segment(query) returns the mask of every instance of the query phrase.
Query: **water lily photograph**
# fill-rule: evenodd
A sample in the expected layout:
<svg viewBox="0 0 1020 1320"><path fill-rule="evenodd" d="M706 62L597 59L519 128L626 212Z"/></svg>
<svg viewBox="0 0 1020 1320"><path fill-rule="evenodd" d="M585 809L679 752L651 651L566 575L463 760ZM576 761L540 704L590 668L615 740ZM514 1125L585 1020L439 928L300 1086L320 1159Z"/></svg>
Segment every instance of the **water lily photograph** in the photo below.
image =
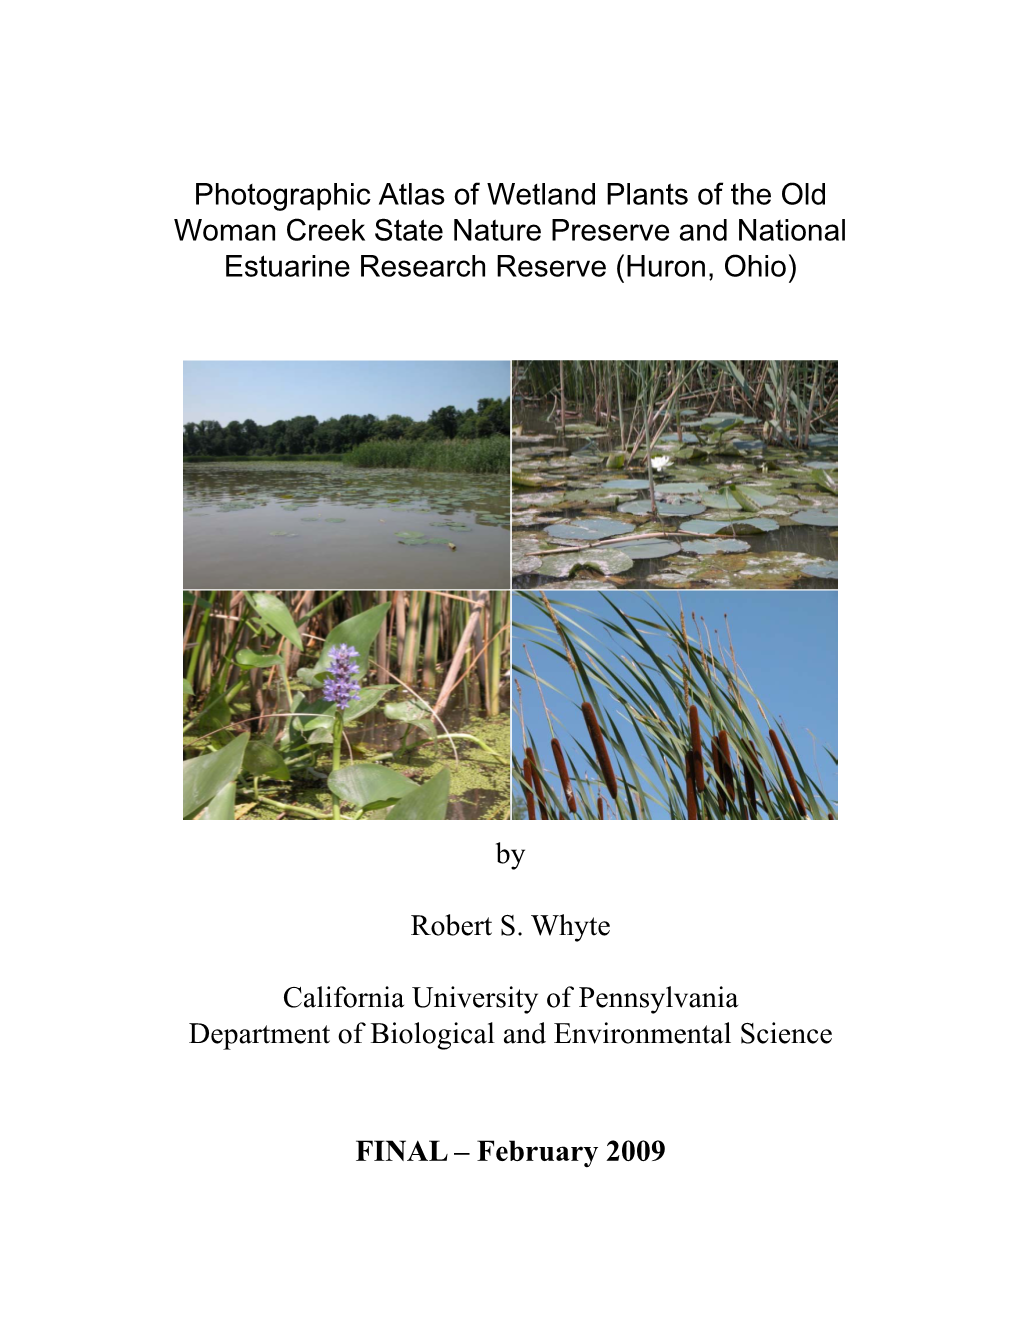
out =
<svg viewBox="0 0 1020 1320"><path fill-rule="evenodd" d="M568 585L574 589L636 587L702 589L835 589L838 585L838 364L834 361L585 360L574 361L525 360L513 362L512 427L513 586L517 588Z"/></svg>
<svg viewBox="0 0 1020 1320"><path fill-rule="evenodd" d="M352 588L388 588L395 582L435 589L456 581L467 589L509 587L510 517L510 363L506 361L269 361L192 361L184 363L183 483L184 582L192 587L221 588L241 582L276 590L344 581Z"/></svg>
<svg viewBox="0 0 1020 1320"><path fill-rule="evenodd" d="M502 820L510 817L509 592L466 589L441 591L185 591L183 597L183 819L199 821L310 820Z"/></svg>
<svg viewBox="0 0 1020 1320"><path fill-rule="evenodd" d="M514 595L512 663L514 818L545 821L722 820L835 820L838 815L837 707L837 594L829 593L716 592L683 594L674 591L538 592Z"/></svg>

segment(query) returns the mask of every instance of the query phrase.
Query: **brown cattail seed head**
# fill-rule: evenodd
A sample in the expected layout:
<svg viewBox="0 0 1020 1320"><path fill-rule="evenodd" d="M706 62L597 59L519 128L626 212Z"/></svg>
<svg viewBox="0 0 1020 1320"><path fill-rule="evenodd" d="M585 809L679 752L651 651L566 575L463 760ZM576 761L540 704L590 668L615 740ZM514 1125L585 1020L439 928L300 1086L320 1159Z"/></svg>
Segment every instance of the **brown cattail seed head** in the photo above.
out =
<svg viewBox="0 0 1020 1320"><path fill-rule="evenodd" d="M804 801L791 769L788 759L777 734L774 729L769 729L769 735L790 786L797 808L801 816L806 816L807 812Z"/></svg>
<svg viewBox="0 0 1020 1320"><path fill-rule="evenodd" d="M688 819L693 820L698 819L698 804L694 773L692 752L687 751L685 761L686 795Z"/></svg>
<svg viewBox="0 0 1020 1320"><path fill-rule="evenodd" d="M696 706L692 704L689 708L689 716L692 753L696 787L699 793L705 791L704 767L703 763L699 713Z"/></svg>
<svg viewBox="0 0 1020 1320"><path fill-rule="evenodd" d="M549 814L544 793L544 788L537 759L533 748L527 748L526 757L531 765L533 786L539 802L542 819L549 820Z"/></svg>
<svg viewBox="0 0 1020 1320"><path fill-rule="evenodd" d="M535 810L534 795L531 787L533 782L532 767L530 759L526 754L523 766L523 775L525 782L525 798L528 814L528 818L532 820L536 819Z"/></svg>
<svg viewBox="0 0 1020 1320"><path fill-rule="evenodd" d="M571 814L576 814L576 801L573 791L564 755L559 741L554 738L551 743L553 753L568 809Z"/></svg>
<svg viewBox="0 0 1020 1320"><path fill-rule="evenodd" d="M592 704L585 701L581 708L595 752L598 763L609 795L615 800L618 794L617 781L608 750Z"/></svg>

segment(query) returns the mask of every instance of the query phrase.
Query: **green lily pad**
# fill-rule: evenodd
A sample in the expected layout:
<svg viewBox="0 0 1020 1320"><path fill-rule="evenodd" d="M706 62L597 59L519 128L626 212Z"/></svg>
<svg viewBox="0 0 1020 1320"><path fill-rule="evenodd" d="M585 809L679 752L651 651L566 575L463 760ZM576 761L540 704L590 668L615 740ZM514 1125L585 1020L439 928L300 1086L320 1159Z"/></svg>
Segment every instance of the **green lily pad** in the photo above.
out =
<svg viewBox="0 0 1020 1320"><path fill-rule="evenodd" d="M811 563L805 566L803 570L804 574L808 576L826 579L838 579L838 561L832 560L826 560Z"/></svg>
<svg viewBox="0 0 1020 1320"><path fill-rule="evenodd" d="M777 498L754 486L741 485L736 490L758 509L770 507L777 502Z"/></svg>
<svg viewBox="0 0 1020 1320"><path fill-rule="evenodd" d="M543 559L534 553L541 547L540 538L533 536L513 536L511 555L512 572L514 576L518 576L542 571Z"/></svg>
<svg viewBox="0 0 1020 1320"><path fill-rule="evenodd" d="M560 578L568 578L583 568L590 568L607 575L624 573L633 567L633 559L624 549L613 546L605 546L540 557L537 571L546 576Z"/></svg>
<svg viewBox="0 0 1020 1320"><path fill-rule="evenodd" d="M666 516L675 517L695 517L706 512L704 505L693 501L686 501L675 504L667 500L659 502L660 511L668 509Z"/></svg>
<svg viewBox="0 0 1020 1320"><path fill-rule="evenodd" d="M736 539L720 539L711 541L688 541L682 542L680 548L684 553L702 555L708 555L718 553L740 553L748 551L750 547L749 543Z"/></svg>
<svg viewBox="0 0 1020 1320"><path fill-rule="evenodd" d="M648 489L650 484L649 479L617 479L605 483L605 490L631 490Z"/></svg>
<svg viewBox="0 0 1020 1320"><path fill-rule="evenodd" d="M677 543L671 540L657 539L645 540L625 543L621 548L634 560L654 559L677 554L679 550Z"/></svg>
<svg viewBox="0 0 1020 1320"><path fill-rule="evenodd" d="M675 482L656 485L656 495L678 494L687 495L699 494L709 490L709 484L702 482Z"/></svg>
<svg viewBox="0 0 1020 1320"><path fill-rule="evenodd" d="M793 514L792 520L802 525L823 528L829 528L838 526L838 512L806 511Z"/></svg>
<svg viewBox="0 0 1020 1320"><path fill-rule="evenodd" d="M618 535L622 535L632 530L633 524L609 518L592 518L586 520L554 525L547 529L547 535L554 540L598 540Z"/></svg>
<svg viewBox="0 0 1020 1320"><path fill-rule="evenodd" d="M714 492L703 495L702 502L708 507L718 509L743 511L743 507L735 497L727 492Z"/></svg>
<svg viewBox="0 0 1020 1320"><path fill-rule="evenodd" d="M764 517L759 518L748 518L735 520L740 528L752 527L761 532L766 532L778 530L779 525L775 520Z"/></svg>
<svg viewBox="0 0 1020 1320"><path fill-rule="evenodd" d="M445 545L452 549L457 548L444 538L430 537L418 531L400 531L395 534L399 542L406 545L419 545L430 544Z"/></svg>
<svg viewBox="0 0 1020 1320"><path fill-rule="evenodd" d="M685 535L703 536L716 533L724 527L730 526L732 524L696 519L682 525L680 529Z"/></svg>
<svg viewBox="0 0 1020 1320"><path fill-rule="evenodd" d="M298 534L282 531L273 531L268 534L273 537L296 538Z"/></svg>
<svg viewBox="0 0 1020 1320"><path fill-rule="evenodd" d="M306 522L314 522L321 520L317 517L305 517L300 520Z"/></svg>
<svg viewBox="0 0 1020 1320"><path fill-rule="evenodd" d="M343 523L347 520L345 518L335 517L332 517L322 520L331 523Z"/></svg>

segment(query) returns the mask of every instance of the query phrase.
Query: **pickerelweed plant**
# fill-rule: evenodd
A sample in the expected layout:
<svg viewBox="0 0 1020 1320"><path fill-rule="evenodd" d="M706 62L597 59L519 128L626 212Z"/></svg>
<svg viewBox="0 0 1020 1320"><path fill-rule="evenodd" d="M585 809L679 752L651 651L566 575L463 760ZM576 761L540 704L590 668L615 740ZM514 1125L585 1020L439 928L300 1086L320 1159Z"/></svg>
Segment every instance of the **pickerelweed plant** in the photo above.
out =
<svg viewBox="0 0 1020 1320"><path fill-rule="evenodd" d="M524 592L519 595L539 608L547 622L541 626L515 623L515 634L530 634L526 665L514 666L523 681L535 683L548 726L551 758L541 750L544 741L527 727L522 699L519 704L523 748L513 756L514 776L531 819L834 819L837 812L816 778L809 775L786 729L765 710L738 664L732 640L713 644L706 625L680 608L677 620L666 614L667 592L633 593L634 603L619 608L620 593L603 597L617 618L597 620L614 640L611 651L600 646L586 623L592 611L561 597L551 602L543 593ZM543 651L567 663L576 683L579 701L573 702L541 674ZM568 708L582 717L585 731L571 736L563 731Z"/></svg>
<svg viewBox="0 0 1020 1320"><path fill-rule="evenodd" d="M508 771L509 762L473 732L448 730L443 715L451 706L498 718L509 649L509 592L233 592L184 595L184 818L196 820L283 819L445 819L448 813L453 768L460 766L462 752Z"/></svg>
<svg viewBox="0 0 1020 1320"><path fill-rule="evenodd" d="M334 820L341 820L340 797L332 782L341 765L344 712L361 691L355 662L359 652L352 646L342 644L330 648L328 653L329 675L323 681L323 697L335 706L332 735L333 739L332 774L330 786L333 797L332 816Z"/></svg>

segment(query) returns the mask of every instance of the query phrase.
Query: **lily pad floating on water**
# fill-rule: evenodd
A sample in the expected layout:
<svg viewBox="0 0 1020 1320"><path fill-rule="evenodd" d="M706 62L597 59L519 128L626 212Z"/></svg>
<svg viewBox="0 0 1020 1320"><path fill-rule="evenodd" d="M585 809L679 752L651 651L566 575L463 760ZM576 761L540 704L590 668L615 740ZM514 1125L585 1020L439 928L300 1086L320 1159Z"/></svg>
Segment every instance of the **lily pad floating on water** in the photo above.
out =
<svg viewBox="0 0 1020 1320"><path fill-rule="evenodd" d="M797 523L808 526L823 528L829 528L838 526L838 512L805 511L793 514L792 520Z"/></svg>
<svg viewBox="0 0 1020 1320"><path fill-rule="evenodd" d="M624 535L632 530L633 524L619 520L604 518L592 518L569 523L564 523L551 526L547 529L547 535L554 540L599 540L617 535Z"/></svg>
<svg viewBox="0 0 1020 1320"><path fill-rule="evenodd" d="M750 550L749 543L736 539L721 539L710 541L688 541L682 542L680 548L684 553L702 555L708 555L718 553L741 553Z"/></svg>
<svg viewBox="0 0 1020 1320"><path fill-rule="evenodd" d="M305 517L300 520L306 522L311 522L320 521L319 517Z"/></svg>
<svg viewBox="0 0 1020 1320"><path fill-rule="evenodd" d="M399 542L406 545L413 545L432 544L445 545L454 551L457 547L443 538L429 537L418 531L402 531L395 533Z"/></svg>
<svg viewBox="0 0 1020 1320"><path fill-rule="evenodd" d="M438 527L444 527L456 530L468 530L468 525L460 522L448 521L439 521L435 522L431 522L429 526Z"/></svg>
<svg viewBox="0 0 1020 1320"><path fill-rule="evenodd" d="M743 507L735 497L727 492L715 492L706 494L702 498L702 502L710 508L743 511Z"/></svg>
<svg viewBox="0 0 1020 1320"><path fill-rule="evenodd" d="M838 578L838 561L832 560L827 560L810 563L804 567L803 573L808 576L826 579L833 579Z"/></svg>
<svg viewBox="0 0 1020 1320"><path fill-rule="evenodd" d="M656 485L656 496L671 494L693 495L708 491L709 485L703 482L675 482L673 483L665 483Z"/></svg>
<svg viewBox="0 0 1020 1320"><path fill-rule="evenodd" d="M536 553L541 547L543 543L539 537L531 534L518 534L513 536L511 548L511 565L514 576L540 571L542 560Z"/></svg>
<svg viewBox="0 0 1020 1320"><path fill-rule="evenodd" d="M617 479L606 483L604 488L607 490L631 490L648 489L650 485L649 479Z"/></svg>
<svg viewBox="0 0 1020 1320"><path fill-rule="evenodd" d="M704 504L691 501L685 501L675 504L667 500L659 502L660 511L669 510L666 516L695 517L706 512Z"/></svg>
<svg viewBox="0 0 1020 1320"><path fill-rule="evenodd" d="M737 488L739 494L758 509L770 507L777 503L777 497L753 486L741 486Z"/></svg>
<svg viewBox="0 0 1020 1320"><path fill-rule="evenodd" d="M538 557L539 567L535 571L547 576L566 579L583 568L592 568L606 575L624 573L633 567L633 558L624 549L611 546L567 552L561 554Z"/></svg>
<svg viewBox="0 0 1020 1320"><path fill-rule="evenodd" d="M772 519L764 517L759 518L748 518L735 520L741 528L752 527L761 532L768 532L778 530L779 524Z"/></svg>
<svg viewBox="0 0 1020 1320"><path fill-rule="evenodd" d="M336 524L337 523L343 523L347 520L344 518L335 517L331 517L323 520L323 521Z"/></svg>
<svg viewBox="0 0 1020 1320"><path fill-rule="evenodd" d="M679 550L677 543L671 540L657 539L651 539L642 541L628 542L624 543L621 548L634 560L653 559L677 554Z"/></svg>
<svg viewBox="0 0 1020 1320"><path fill-rule="evenodd" d="M714 534L731 525L730 523L695 519L682 525L680 530L686 535L693 535L700 536L708 534Z"/></svg>
<svg viewBox="0 0 1020 1320"><path fill-rule="evenodd" d="M803 464L808 469L825 471L836 470L839 464L835 461L816 461Z"/></svg>
<svg viewBox="0 0 1020 1320"><path fill-rule="evenodd" d="M671 504L665 500L658 500L657 505L658 517L685 517L704 512L704 506L686 503L677 505ZM652 511L652 504L650 500L639 500L618 506L618 511L623 514L634 515L649 515Z"/></svg>

